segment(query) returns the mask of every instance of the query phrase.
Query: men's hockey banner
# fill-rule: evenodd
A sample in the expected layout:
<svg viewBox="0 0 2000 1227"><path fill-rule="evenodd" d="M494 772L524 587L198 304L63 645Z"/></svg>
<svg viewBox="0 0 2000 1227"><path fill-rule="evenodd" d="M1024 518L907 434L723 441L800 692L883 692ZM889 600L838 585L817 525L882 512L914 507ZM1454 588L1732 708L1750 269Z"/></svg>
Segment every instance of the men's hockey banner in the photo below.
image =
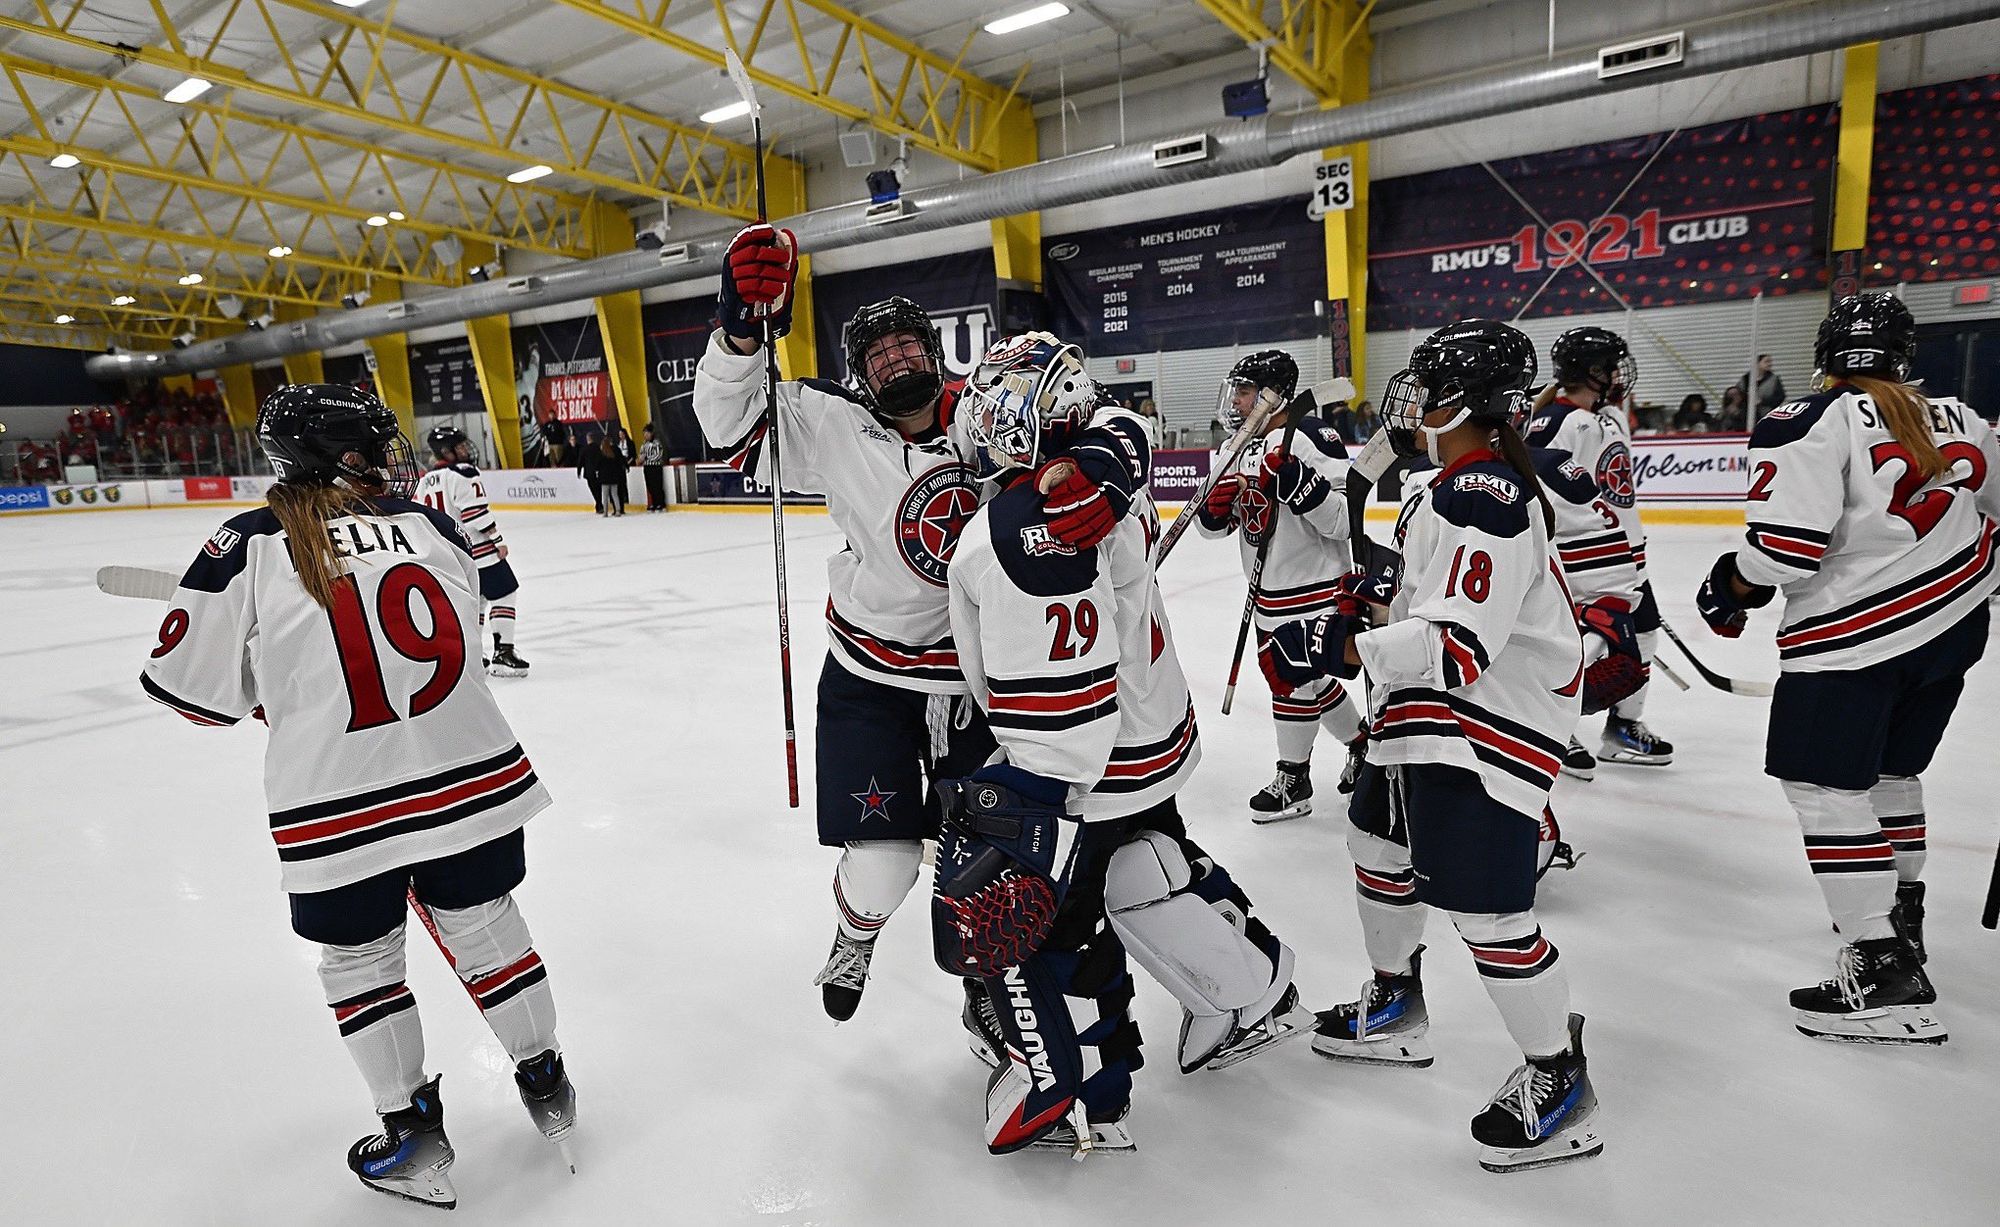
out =
<svg viewBox="0 0 2000 1227"><path fill-rule="evenodd" d="M961 379L968 376L993 339L998 339L997 282L991 249L981 249L895 265L813 277L819 376L838 380L847 377L842 337L845 324L858 308L895 294L921 305L939 328L948 378Z"/></svg>
<svg viewBox="0 0 2000 1227"><path fill-rule="evenodd" d="M1096 356L1222 346L1245 340L1299 339L1323 335L1321 309L1326 280L1324 225L1309 218L1299 200L1284 199L1046 238L1044 276L1057 333Z"/></svg>
<svg viewBox="0 0 2000 1227"><path fill-rule="evenodd" d="M669 459L705 459L709 454L691 405L696 367L715 326L715 301L711 295L695 298L644 305L642 312L648 359L648 385L654 423Z"/></svg>
<svg viewBox="0 0 2000 1227"><path fill-rule="evenodd" d="M408 359L415 413L419 416L436 416L483 411L484 401L476 365L468 338L452 339L408 345Z"/></svg>
<svg viewBox="0 0 2000 1227"><path fill-rule="evenodd" d="M573 447L589 444L601 436L616 412L604 350L595 315L515 327L511 335L516 379L516 402L521 418L523 464L531 469L547 462L547 438L564 431Z"/></svg>

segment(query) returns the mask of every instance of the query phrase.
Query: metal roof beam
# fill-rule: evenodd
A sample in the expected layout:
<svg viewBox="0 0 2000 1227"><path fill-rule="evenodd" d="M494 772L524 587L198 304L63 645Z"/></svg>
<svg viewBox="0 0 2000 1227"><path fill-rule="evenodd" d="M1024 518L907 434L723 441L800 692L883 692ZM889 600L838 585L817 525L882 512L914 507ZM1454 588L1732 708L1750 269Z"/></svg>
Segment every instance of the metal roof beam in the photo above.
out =
<svg viewBox="0 0 2000 1227"><path fill-rule="evenodd" d="M1340 65L1349 41L1361 35L1377 0L1358 5L1354 0L1197 0L1204 9L1253 48L1267 48L1270 61L1310 92L1323 105L1334 105L1343 100Z"/></svg>

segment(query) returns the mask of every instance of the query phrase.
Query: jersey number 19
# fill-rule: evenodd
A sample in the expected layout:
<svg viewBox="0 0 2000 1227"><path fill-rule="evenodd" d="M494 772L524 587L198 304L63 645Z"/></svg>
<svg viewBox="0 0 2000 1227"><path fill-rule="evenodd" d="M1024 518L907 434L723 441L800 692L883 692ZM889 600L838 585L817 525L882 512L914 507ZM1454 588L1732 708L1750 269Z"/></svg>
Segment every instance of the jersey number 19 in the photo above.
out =
<svg viewBox="0 0 2000 1227"><path fill-rule="evenodd" d="M437 578L420 564L404 563L390 568L382 577L376 591L376 617L382 636L403 659L433 665L431 674L409 699L409 715L412 719L433 710L447 698L463 676L467 648L455 609ZM355 578L349 574L336 580L330 617L350 701L349 733L393 723L399 719L389 699L374 635ZM420 629L411 613L412 597L422 600L431 629Z"/></svg>

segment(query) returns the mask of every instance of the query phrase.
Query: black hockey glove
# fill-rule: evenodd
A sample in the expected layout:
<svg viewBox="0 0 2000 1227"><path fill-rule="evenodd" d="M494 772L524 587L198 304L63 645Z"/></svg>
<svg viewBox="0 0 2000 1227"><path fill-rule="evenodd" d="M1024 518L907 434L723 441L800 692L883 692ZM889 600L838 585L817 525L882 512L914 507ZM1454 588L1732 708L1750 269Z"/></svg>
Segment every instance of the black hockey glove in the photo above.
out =
<svg viewBox="0 0 2000 1227"><path fill-rule="evenodd" d="M1350 678L1358 675L1359 669L1345 660L1346 645L1353 629L1352 621L1339 613L1283 624L1266 637L1259 648L1259 663L1274 693L1282 697L1302 686L1327 676Z"/></svg>
<svg viewBox="0 0 2000 1227"><path fill-rule="evenodd" d="M1294 456L1280 451L1273 451L1265 456L1263 463L1264 479L1274 498L1300 515L1311 512L1323 503L1332 491L1331 484L1317 471Z"/></svg>
<svg viewBox="0 0 2000 1227"><path fill-rule="evenodd" d="M1005 763L982 767L969 778L940 782L943 819L937 856L933 910L935 958L940 968L954 975L994 976L1025 961L1046 939L1054 923L1077 825L1064 814L1068 785Z"/></svg>
<svg viewBox="0 0 2000 1227"><path fill-rule="evenodd" d="M1748 621L1748 610L1767 606L1776 595L1775 587L1751 585L1744 581L1751 590L1748 596L1738 599L1733 590L1732 581L1741 579L1734 552L1720 555L1696 595L1696 606L1702 618L1718 636L1732 639L1740 636Z"/></svg>

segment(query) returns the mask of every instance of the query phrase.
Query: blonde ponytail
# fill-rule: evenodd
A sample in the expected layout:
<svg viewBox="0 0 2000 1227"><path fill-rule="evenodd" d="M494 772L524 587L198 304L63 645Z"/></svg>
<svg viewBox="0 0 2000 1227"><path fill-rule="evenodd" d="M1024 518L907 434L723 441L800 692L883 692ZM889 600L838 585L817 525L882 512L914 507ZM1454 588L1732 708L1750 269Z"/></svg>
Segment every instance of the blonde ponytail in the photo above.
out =
<svg viewBox="0 0 2000 1227"><path fill-rule="evenodd" d="M1905 384L1870 375L1852 374L1844 377L1845 381L1867 395L1878 409L1892 434L1914 458L1917 469L1926 481L1933 480L1945 473L1950 466L1941 453L1932 428L1929 403L1919 392Z"/></svg>
<svg viewBox="0 0 2000 1227"><path fill-rule="evenodd" d="M371 514L374 509L355 491L341 483L323 485L277 482L267 492L268 505L284 529L290 555L303 589L321 607L331 610L335 583L347 573L344 561L335 548L326 522L348 515Z"/></svg>

